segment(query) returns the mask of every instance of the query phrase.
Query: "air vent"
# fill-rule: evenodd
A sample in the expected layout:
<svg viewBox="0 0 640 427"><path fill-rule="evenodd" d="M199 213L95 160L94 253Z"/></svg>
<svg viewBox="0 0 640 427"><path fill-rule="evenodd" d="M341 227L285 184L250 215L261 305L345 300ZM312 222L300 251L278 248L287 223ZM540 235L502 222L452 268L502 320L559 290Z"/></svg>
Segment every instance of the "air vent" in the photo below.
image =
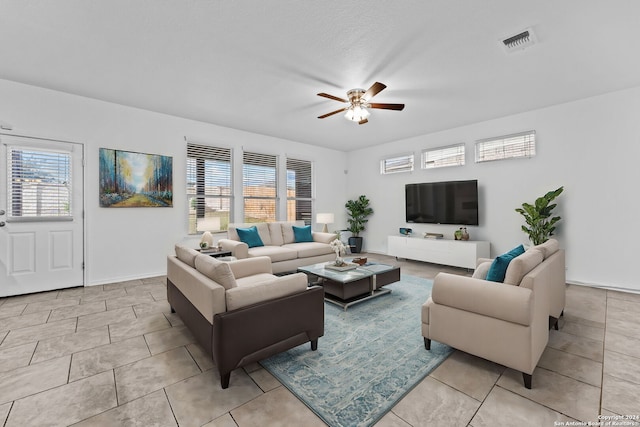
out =
<svg viewBox="0 0 640 427"><path fill-rule="evenodd" d="M523 50L535 44L536 40L535 35L531 29L529 28L515 35L509 37L501 41L501 44L507 53Z"/></svg>

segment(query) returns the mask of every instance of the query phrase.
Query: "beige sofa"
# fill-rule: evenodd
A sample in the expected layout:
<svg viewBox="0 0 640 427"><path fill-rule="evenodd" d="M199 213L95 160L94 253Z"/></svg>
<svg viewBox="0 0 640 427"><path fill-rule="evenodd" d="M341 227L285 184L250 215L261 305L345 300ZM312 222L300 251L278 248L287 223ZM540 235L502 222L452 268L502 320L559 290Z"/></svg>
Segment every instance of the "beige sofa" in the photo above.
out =
<svg viewBox="0 0 640 427"><path fill-rule="evenodd" d="M211 355L220 374L222 388L227 388L233 370L310 341L311 349L316 351L318 339L324 333L324 294L321 287L307 288L307 275L300 273L279 277L272 275L270 258L260 257L229 262L220 261L191 249L176 245L176 255L167 256L167 295L172 311L177 313L207 353Z"/></svg>
<svg viewBox="0 0 640 427"><path fill-rule="evenodd" d="M242 259L265 256L271 260L273 272L278 273L293 271L302 266L335 260L335 254L329 244L337 236L333 233L312 232L313 242L306 242L296 243L292 225L301 227L305 225L303 221L294 222L278 222L247 224L230 224L228 228L228 237L217 242L225 250L231 251L234 257ZM236 230L238 228L245 228L256 226L259 235L265 246L249 248L247 244L242 242Z"/></svg>
<svg viewBox="0 0 640 427"><path fill-rule="evenodd" d="M507 269L504 284L484 280L491 260L480 260L473 277L460 276L441 272L435 277L431 296L422 307L422 332L426 349L430 349L432 339L463 351L492 361L522 372L525 386L531 389L532 375L547 344L552 310L559 315L564 307L565 279L564 251L558 249L556 241L541 247L532 248L512 260Z"/></svg>

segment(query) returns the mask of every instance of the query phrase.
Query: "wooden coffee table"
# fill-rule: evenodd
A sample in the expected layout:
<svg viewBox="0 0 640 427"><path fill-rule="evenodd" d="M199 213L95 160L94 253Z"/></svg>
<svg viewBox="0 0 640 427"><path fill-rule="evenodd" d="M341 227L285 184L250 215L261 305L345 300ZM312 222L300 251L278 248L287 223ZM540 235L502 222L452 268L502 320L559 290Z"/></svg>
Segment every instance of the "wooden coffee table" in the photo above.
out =
<svg viewBox="0 0 640 427"><path fill-rule="evenodd" d="M324 286L325 301L341 306L346 310L349 306L390 293L391 289L382 289L383 286L400 280L400 267L376 263L369 263L351 270L343 271L337 271L326 268L327 262L307 266L299 267L297 271L306 273L311 284Z"/></svg>

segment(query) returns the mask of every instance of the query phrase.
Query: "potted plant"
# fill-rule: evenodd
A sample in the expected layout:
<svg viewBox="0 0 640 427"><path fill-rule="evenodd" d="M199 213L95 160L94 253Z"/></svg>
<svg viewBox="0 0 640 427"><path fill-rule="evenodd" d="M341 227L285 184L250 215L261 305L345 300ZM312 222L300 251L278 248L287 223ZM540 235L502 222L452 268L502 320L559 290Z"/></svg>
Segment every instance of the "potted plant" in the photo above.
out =
<svg viewBox="0 0 640 427"><path fill-rule="evenodd" d="M538 245L546 242L553 233L555 229L555 224L562 219L559 215L552 217L552 211L558 205L550 203L563 192L563 186L553 191L548 192L543 196L536 199L533 205L526 202L522 204L522 208L515 208L516 211L524 216L527 225L522 225L522 230L528 234L529 238L533 245Z"/></svg>
<svg viewBox="0 0 640 427"><path fill-rule="evenodd" d="M362 249L362 237L359 236L360 232L365 231L365 225L368 221L368 217L373 214L373 209L369 206L370 202L368 198L364 195L360 195L357 199L348 201L345 206L348 212L348 225L347 230L351 232L352 236L349 239L349 244L352 253L360 253Z"/></svg>

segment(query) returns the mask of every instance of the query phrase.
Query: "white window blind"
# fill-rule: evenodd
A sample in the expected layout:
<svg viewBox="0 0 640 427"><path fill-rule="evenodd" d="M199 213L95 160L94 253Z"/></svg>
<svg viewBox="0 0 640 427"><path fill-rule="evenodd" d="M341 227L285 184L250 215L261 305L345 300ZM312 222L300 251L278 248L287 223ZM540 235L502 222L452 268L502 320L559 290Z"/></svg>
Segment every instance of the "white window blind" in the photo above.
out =
<svg viewBox="0 0 640 427"><path fill-rule="evenodd" d="M232 188L232 176L231 149L201 145L187 142L187 189L189 233L193 234L203 231L217 231L226 230L230 221L233 193Z"/></svg>
<svg viewBox="0 0 640 427"><path fill-rule="evenodd" d="M304 220L306 225L311 225L313 204L312 195L312 163L309 161L286 158L287 176L287 221Z"/></svg>
<svg viewBox="0 0 640 427"><path fill-rule="evenodd" d="M380 163L380 174L386 174L402 172L409 172L413 171L414 167L414 154L405 154L407 155L402 155L384 159Z"/></svg>
<svg viewBox="0 0 640 427"><path fill-rule="evenodd" d="M29 218L38 218L43 219L50 218L63 219L72 219L71 208L72 180L71 153L19 148L8 146L7 151L7 181L8 209L7 216L9 220L17 220Z"/></svg>
<svg viewBox="0 0 640 427"><path fill-rule="evenodd" d="M422 155L422 169L455 166L461 166L465 164L465 143L423 150Z"/></svg>
<svg viewBox="0 0 640 427"><path fill-rule="evenodd" d="M244 208L244 223L276 221L277 215L277 156L257 153L243 152L243 186Z"/></svg>
<svg viewBox="0 0 640 427"><path fill-rule="evenodd" d="M534 130L520 133L492 138L485 139L476 141L475 147L476 163L498 160L516 158L527 158L535 156L536 152L536 134Z"/></svg>

